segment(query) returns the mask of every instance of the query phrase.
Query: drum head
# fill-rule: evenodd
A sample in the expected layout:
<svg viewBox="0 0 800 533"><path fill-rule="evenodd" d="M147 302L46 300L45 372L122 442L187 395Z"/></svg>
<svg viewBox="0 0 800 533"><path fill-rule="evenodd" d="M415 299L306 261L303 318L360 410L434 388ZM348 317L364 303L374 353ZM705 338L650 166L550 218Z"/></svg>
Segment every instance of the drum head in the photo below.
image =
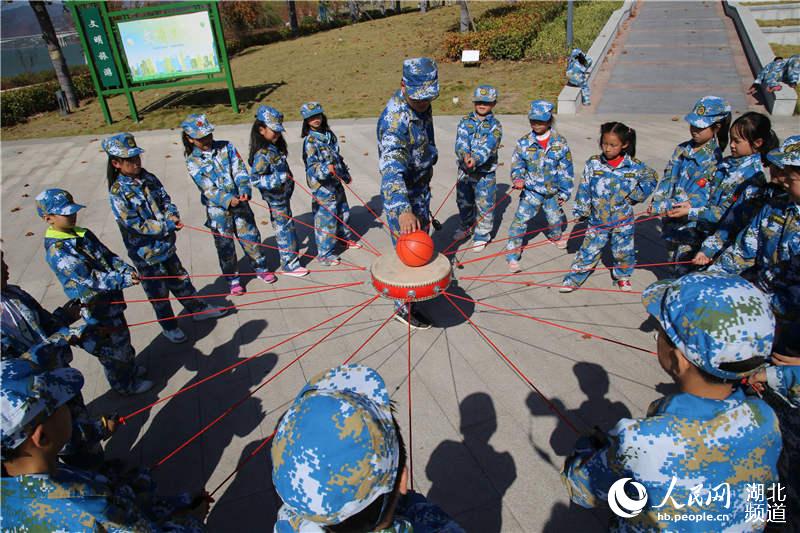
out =
<svg viewBox="0 0 800 533"><path fill-rule="evenodd" d="M437 252L435 258L426 265L419 267L410 267L401 262L395 253L386 253L375 260L371 267L371 273L374 279L393 286L402 287L412 287L425 286L436 283L449 275L451 271L451 265L445 256Z"/></svg>

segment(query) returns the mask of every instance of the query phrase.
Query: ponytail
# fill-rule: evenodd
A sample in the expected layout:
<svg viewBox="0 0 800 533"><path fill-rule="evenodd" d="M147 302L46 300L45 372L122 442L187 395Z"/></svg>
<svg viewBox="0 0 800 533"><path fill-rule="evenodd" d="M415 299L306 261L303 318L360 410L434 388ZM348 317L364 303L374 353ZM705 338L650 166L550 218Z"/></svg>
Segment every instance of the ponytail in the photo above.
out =
<svg viewBox="0 0 800 533"><path fill-rule="evenodd" d="M725 117L719 123L718 121L719 128L716 134L717 143L721 151L724 151L728 144L729 140L729 133L731 122L731 114L727 113Z"/></svg>
<svg viewBox="0 0 800 533"><path fill-rule="evenodd" d="M184 148L184 154L187 158L193 151L195 147L191 142L189 137L186 132L182 132L181 138Z"/></svg>
<svg viewBox="0 0 800 533"><path fill-rule="evenodd" d="M116 167L113 166L112 161L121 159L115 156L109 156L107 164L107 172L106 177L108 190L110 190L113 185L116 181L119 171Z"/></svg>
<svg viewBox="0 0 800 533"><path fill-rule="evenodd" d="M615 135L619 138L623 145L627 144L627 147L622 150L622 153L632 158L635 157L636 149L636 134L635 130L620 122L609 122L601 124L600 141L602 145L602 136L607 133L611 133Z"/></svg>

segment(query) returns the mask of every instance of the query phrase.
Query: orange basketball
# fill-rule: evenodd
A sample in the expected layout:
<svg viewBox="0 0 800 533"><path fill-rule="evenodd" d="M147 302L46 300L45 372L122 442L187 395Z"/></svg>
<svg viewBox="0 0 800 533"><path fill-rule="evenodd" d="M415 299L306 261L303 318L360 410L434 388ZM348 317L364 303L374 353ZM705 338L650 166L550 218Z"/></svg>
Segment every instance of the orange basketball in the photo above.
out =
<svg viewBox="0 0 800 533"><path fill-rule="evenodd" d="M398 239L396 247L396 251L399 258L405 265L413 267L419 267L428 263L432 258L434 254L434 244L430 236L424 231L418 230L410 233L401 235Z"/></svg>

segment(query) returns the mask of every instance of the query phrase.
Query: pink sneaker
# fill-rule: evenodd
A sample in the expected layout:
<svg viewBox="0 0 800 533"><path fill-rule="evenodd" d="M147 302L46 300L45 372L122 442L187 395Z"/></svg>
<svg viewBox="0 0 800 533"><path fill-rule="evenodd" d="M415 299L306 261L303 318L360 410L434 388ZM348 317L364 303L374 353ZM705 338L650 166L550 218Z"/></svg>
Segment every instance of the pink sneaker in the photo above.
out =
<svg viewBox="0 0 800 533"><path fill-rule="evenodd" d="M281 271L284 275L292 277L301 277L305 276L309 274L309 270L301 266L299 266L292 270L281 269Z"/></svg>
<svg viewBox="0 0 800 533"><path fill-rule="evenodd" d="M563 237L555 241L550 241L559 249L566 249L568 244L568 239Z"/></svg>
<svg viewBox="0 0 800 533"><path fill-rule="evenodd" d="M244 288L242 287L238 281L235 281L230 283L230 294L233 296L239 296L244 294L245 292Z"/></svg>
<svg viewBox="0 0 800 533"><path fill-rule="evenodd" d="M521 272L521 268L518 262L516 261L509 261L508 264L509 271L512 273L516 273Z"/></svg>
<svg viewBox="0 0 800 533"><path fill-rule="evenodd" d="M271 272L266 271L264 272L257 273L257 277L266 284L270 284L275 283L277 279L276 275Z"/></svg>
<svg viewBox="0 0 800 533"><path fill-rule="evenodd" d="M621 291L629 292L632 291L632 285L629 279L621 279L617 281L617 285Z"/></svg>
<svg viewBox="0 0 800 533"><path fill-rule="evenodd" d="M359 249L363 248L363 245L355 241L349 240L346 243L346 249Z"/></svg>

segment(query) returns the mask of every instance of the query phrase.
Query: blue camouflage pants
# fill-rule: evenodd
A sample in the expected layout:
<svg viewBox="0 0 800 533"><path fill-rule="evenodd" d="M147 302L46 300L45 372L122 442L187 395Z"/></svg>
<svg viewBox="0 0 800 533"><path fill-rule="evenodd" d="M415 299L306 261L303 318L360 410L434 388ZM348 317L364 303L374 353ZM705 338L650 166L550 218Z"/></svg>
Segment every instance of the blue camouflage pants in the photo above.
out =
<svg viewBox="0 0 800 533"><path fill-rule="evenodd" d="M689 261L694 258L701 246L705 236L695 228L691 227L685 227L683 223L674 222L666 218L662 220L662 238L665 240L668 253L668 261L673 262ZM680 277L694 270L694 266L690 264L684 264L680 265L673 265L669 268L674 276Z"/></svg>
<svg viewBox="0 0 800 533"><path fill-rule="evenodd" d="M430 207L431 193L430 188L427 183L424 185L408 188L408 200L411 205L413 214L420 220L420 226L423 231L428 231L430 223ZM390 230L393 245L396 245L400 232L399 217L400 213L396 211L387 211L386 215L387 223ZM398 309L404 308L405 303L396 300L395 307Z"/></svg>
<svg viewBox="0 0 800 533"><path fill-rule="evenodd" d="M335 185L321 186L313 192L312 211L314 215L315 237L318 252L318 258L326 258L331 256L338 241L333 235L346 240L354 240L350 229L337 220L336 216L346 224L349 224L350 211L345 192L342 184L336 183Z"/></svg>
<svg viewBox="0 0 800 533"><path fill-rule="evenodd" d="M549 228L544 230L545 236L553 242L561 238L564 224L566 221L556 195L547 197L532 191L524 190L520 196L520 202L513 221L509 229L509 239L506 247L509 252L506 256L507 261L519 261L521 254L521 248L527 228L528 222L536 216L540 208L543 208Z"/></svg>
<svg viewBox="0 0 800 533"><path fill-rule="evenodd" d="M279 251L281 265L284 271L292 271L300 266L298 244L290 203L291 196L294 188L294 182L288 182L281 193L260 190L263 199L269 206L271 223L274 230Z"/></svg>
<svg viewBox="0 0 800 533"><path fill-rule="evenodd" d="M176 253L160 263L151 266L141 261L138 255L129 254L136 268L142 278L151 277L168 277L164 279L142 279L141 284L148 298L152 300L158 299L162 301L150 301L163 329L168 330L176 329L178 325L173 312L171 303L168 299L170 292L177 298L195 296L197 292L180 261ZM192 298L187 298L180 301L190 313L206 310L207 306L200 299Z"/></svg>
<svg viewBox="0 0 800 533"><path fill-rule="evenodd" d="M63 460L69 464L86 468L96 468L102 465L104 458L104 451L101 443L105 433L99 420L91 417L85 405L83 397L81 392L66 403L71 414L72 422L72 436L59 453Z"/></svg>
<svg viewBox="0 0 800 533"><path fill-rule="evenodd" d="M581 91L582 105L590 105L590 101L591 91L589 83L587 79L580 87Z"/></svg>
<svg viewBox="0 0 800 533"><path fill-rule="evenodd" d="M477 220L477 224L474 229L474 242L489 242L493 226L493 210L495 203L496 180L494 172L483 174L476 174L468 175L460 170L456 189L456 200L459 212L462 229L466 231L471 229Z"/></svg>
<svg viewBox="0 0 800 533"><path fill-rule="evenodd" d="M260 272L267 271L267 260L261 246L261 235L256 225L253 213L249 206L245 202L227 210L207 206L207 219L206 226L218 233L231 237L214 236L214 242L222 272L229 282L239 282L239 276L231 276L237 272L237 260L234 240L239 239L240 246L249 259L255 271Z"/></svg>
<svg viewBox="0 0 800 533"><path fill-rule="evenodd" d="M135 350L132 345L127 322L124 315L125 304L110 304L111 301L121 301L123 297L122 291L112 291L101 294L105 302L93 303L82 309L81 314L89 328L89 332L82 341L81 346L84 350L97 357L104 369L105 374L112 389L123 394L131 391L136 382Z"/></svg>
<svg viewBox="0 0 800 533"><path fill-rule="evenodd" d="M587 230L582 244L575 257L571 266L572 271L564 279L564 285L581 286L589 276L592 269L600 259L602 250L610 239L613 258L616 265L634 265L635 261L634 236L634 227L632 223L627 223L623 225L616 225L612 228L600 227L592 227ZM630 278L633 273L633 266L612 268L612 277L617 280Z"/></svg>

